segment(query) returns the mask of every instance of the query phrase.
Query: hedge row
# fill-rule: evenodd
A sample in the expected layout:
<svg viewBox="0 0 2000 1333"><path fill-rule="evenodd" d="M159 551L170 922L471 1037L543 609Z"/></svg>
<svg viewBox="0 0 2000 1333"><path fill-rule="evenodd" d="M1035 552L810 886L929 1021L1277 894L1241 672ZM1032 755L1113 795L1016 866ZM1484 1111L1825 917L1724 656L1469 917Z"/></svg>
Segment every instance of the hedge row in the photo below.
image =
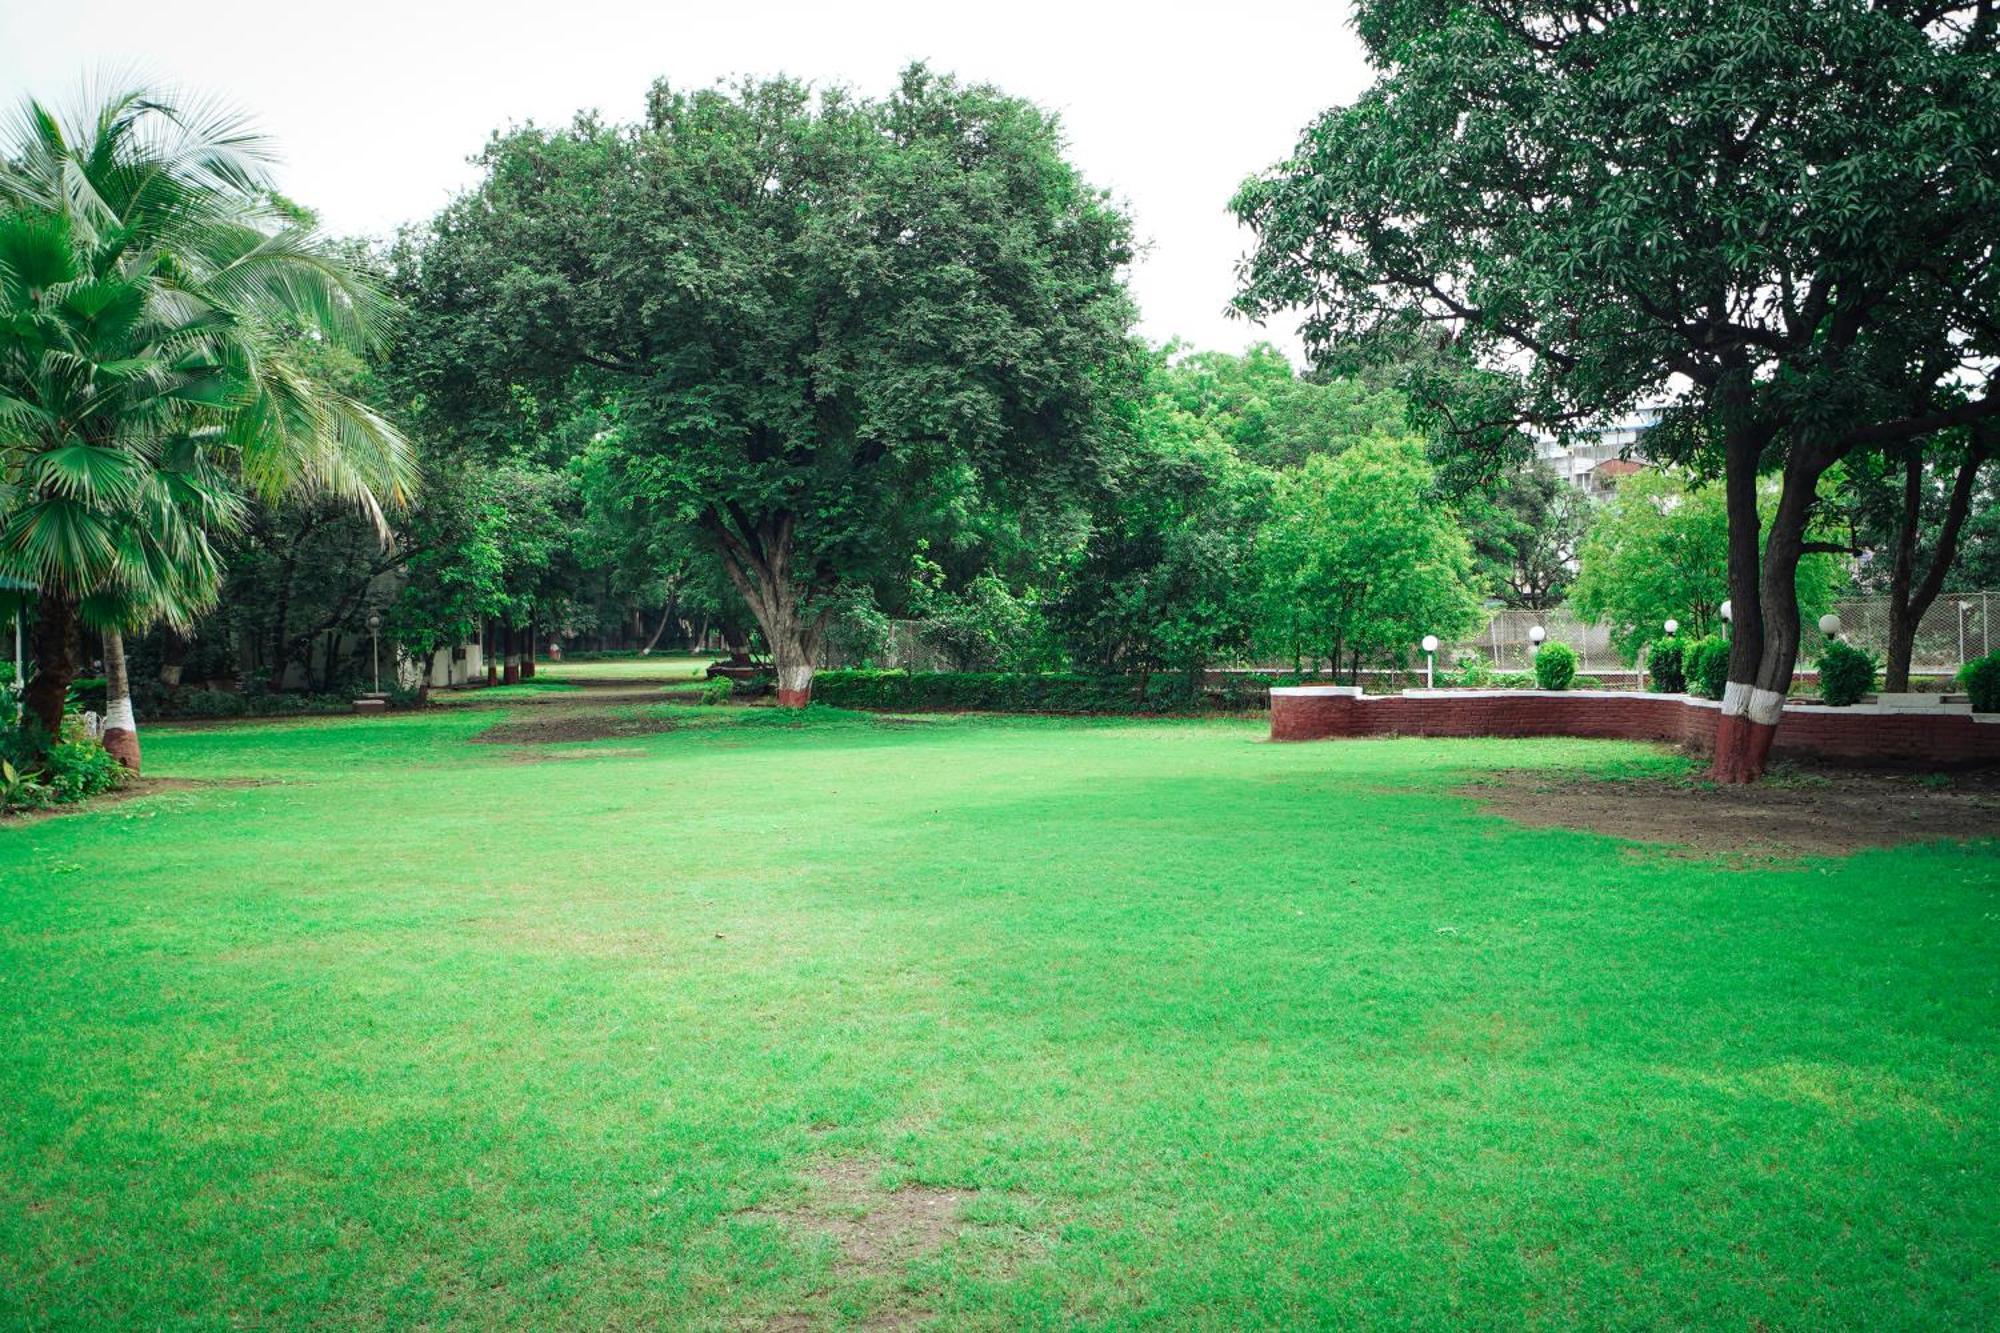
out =
<svg viewBox="0 0 2000 1333"><path fill-rule="evenodd" d="M821 670L814 679L814 701L837 707L897 711L980 711L1067 714L1151 714L1258 710L1267 706L1269 686L1283 681L1253 677L1194 686L1184 676L1155 675L1147 678L1060 673L954 672L915 673L898 670Z"/></svg>

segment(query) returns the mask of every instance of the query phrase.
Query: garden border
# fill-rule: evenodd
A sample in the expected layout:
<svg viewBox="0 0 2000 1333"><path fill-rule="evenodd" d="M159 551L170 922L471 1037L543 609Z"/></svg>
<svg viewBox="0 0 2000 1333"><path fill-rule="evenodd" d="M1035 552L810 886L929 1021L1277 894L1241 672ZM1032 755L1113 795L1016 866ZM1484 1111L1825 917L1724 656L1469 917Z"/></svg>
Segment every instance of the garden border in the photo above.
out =
<svg viewBox="0 0 2000 1333"><path fill-rule="evenodd" d="M1373 736L1494 737L1566 736L1663 742L1698 751L1712 751L1720 703L1688 695L1613 690L1417 689L1394 695L1365 696L1357 686L1272 687L1270 738L1278 742ZM1937 767L2000 765L2000 713L1978 714L1942 703L1919 705L1786 705L1773 747L1774 755L1864 764Z"/></svg>

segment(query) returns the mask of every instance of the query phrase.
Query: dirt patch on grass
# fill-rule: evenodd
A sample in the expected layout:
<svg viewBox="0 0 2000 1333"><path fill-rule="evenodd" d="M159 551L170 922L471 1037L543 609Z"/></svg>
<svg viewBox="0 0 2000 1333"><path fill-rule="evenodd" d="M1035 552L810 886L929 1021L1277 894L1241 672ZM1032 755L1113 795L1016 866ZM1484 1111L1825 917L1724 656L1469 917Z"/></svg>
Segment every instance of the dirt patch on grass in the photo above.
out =
<svg viewBox="0 0 2000 1333"><path fill-rule="evenodd" d="M2000 773L1906 776L1826 769L1791 769L1749 788L1723 788L1693 780L1618 779L1530 770L1507 770L1456 789L1489 811L1527 826L1571 828L1639 841L1667 844L1694 856L1735 855L1772 856L1841 855L1864 849L1943 839L2000 839Z"/></svg>
<svg viewBox="0 0 2000 1333"><path fill-rule="evenodd" d="M887 1190L878 1183L884 1164L872 1158L842 1158L823 1163L807 1173L808 1188L804 1197L792 1203L747 1209L739 1217L774 1222L795 1235L829 1238L838 1248L840 1270L851 1277L891 1279L908 1263L941 1249L965 1231L964 1208L978 1193L974 1191L909 1184ZM904 1327L925 1321L928 1314L893 1295L863 1323L872 1328ZM803 1314L786 1314L765 1325L770 1329L801 1329L821 1326Z"/></svg>
<svg viewBox="0 0 2000 1333"><path fill-rule="evenodd" d="M676 729L680 724L676 719L658 715L621 716L604 712L585 712L551 709L544 715L498 723L471 737L473 743L517 745L556 745L658 734Z"/></svg>

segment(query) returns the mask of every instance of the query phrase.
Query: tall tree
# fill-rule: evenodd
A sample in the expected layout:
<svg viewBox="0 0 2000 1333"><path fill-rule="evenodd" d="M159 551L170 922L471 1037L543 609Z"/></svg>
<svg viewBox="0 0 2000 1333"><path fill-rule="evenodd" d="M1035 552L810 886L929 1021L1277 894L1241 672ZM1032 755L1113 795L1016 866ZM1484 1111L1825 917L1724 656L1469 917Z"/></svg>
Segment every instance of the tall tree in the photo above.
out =
<svg viewBox="0 0 2000 1333"><path fill-rule="evenodd" d="M1995 79L1996 12L1987 0L1838 0L1780 5L1763 0L1486 0L1361 0L1355 22L1380 75L1366 94L1308 127L1292 159L1242 188L1234 207L1260 238L1238 304L1249 313L1308 306L1307 337L1314 345L1435 329L1482 392L1451 398L1412 386L1417 414L1462 445L1491 447L1524 421L1559 429L1674 394L1680 405L1648 444L1723 477L1730 521L1729 577L1737 624L1713 774L1729 782L1760 776L1800 647L1796 568L1808 548L1821 475L1843 458L2000 414L1987 382L2000 350L2000 267L1990 262L2000 231L2000 85ZM1760 543L1758 478L1782 478L1767 540Z"/></svg>
<svg viewBox="0 0 2000 1333"><path fill-rule="evenodd" d="M629 451L657 522L689 526L710 543L765 634L786 704L805 703L829 607L847 586L901 576L917 540L911 520L939 494L1062 485L1086 474L1133 312L1120 275L1131 254L1129 222L1065 160L1055 121L1029 103L915 67L880 101L780 80L686 93L656 84L642 125L612 128L585 117L559 133L527 128L498 137L484 154L485 181L437 219L415 278L433 358L420 378L438 406L475 430L496 416L513 387L590 385L622 406L615 445Z"/></svg>
<svg viewBox="0 0 2000 1333"><path fill-rule="evenodd" d="M272 203L263 170L270 146L232 117L199 114L157 97L130 91L65 120L36 101L26 104L0 154L0 571L37 584L37 664L24 704L46 735L57 734L76 659L78 620L120 631L159 617L181 626L213 599L220 569L212 537L238 522L246 494L308 489L343 497L372 511L400 499L413 471L404 437L371 409L314 378L301 364L301 342L367 348L379 337L384 307L373 287ZM138 761L135 735L120 747Z"/></svg>

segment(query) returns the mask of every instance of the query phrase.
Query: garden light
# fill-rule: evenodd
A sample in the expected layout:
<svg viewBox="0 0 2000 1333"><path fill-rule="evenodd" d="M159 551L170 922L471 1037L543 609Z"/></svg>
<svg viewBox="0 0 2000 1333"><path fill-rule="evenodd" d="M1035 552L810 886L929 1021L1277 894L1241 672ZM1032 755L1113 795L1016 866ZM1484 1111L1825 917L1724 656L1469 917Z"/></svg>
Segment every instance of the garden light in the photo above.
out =
<svg viewBox="0 0 2000 1333"><path fill-rule="evenodd" d="M1426 689L1434 688L1434 660L1440 641L1436 635L1426 635L1421 642L1421 646L1426 655Z"/></svg>
<svg viewBox="0 0 2000 1333"><path fill-rule="evenodd" d="M1837 637L1840 631L1841 625L1840 619L1837 614L1829 612L1819 619L1818 625L1822 633L1829 638Z"/></svg>
<svg viewBox="0 0 2000 1333"><path fill-rule="evenodd" d="M1664 621L1663 627L1664 631L1668 636L1672 636L1676 634L1679 626L1676 619L1670 618Z"/></svg>

